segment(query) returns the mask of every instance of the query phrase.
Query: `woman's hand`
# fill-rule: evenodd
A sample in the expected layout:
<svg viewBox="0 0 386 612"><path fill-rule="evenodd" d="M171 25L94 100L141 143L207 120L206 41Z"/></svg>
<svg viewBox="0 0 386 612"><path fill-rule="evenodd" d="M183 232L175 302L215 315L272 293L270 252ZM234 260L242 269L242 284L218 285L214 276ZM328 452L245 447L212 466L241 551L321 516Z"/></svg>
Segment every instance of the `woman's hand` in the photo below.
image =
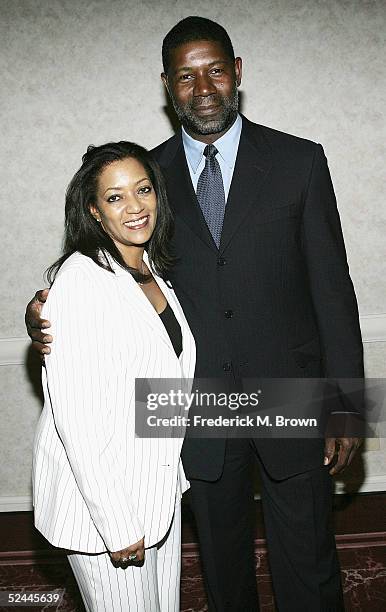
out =
<svg viewBox="0 0 386 612"><path fill-rule="evenodd" d="M122 550L114 552L110 552L110 556L114 564L115 565L125 567L131 563L140 564L144 561L144 537L140 541Z"/></svg>

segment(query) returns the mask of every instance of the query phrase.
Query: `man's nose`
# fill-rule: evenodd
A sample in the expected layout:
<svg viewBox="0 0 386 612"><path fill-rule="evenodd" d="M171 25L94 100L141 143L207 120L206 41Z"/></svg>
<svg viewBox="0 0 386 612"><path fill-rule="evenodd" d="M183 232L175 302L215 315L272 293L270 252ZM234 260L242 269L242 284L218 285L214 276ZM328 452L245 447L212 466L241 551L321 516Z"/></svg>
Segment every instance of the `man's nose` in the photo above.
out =
<svg viewBox="0 0 386 612"><path fill-rule="evenodd" d="M206 73L201 75L197 75L195 79L194 88L194 96L208 96L216 93L216 89L210 77Z"/></svg>

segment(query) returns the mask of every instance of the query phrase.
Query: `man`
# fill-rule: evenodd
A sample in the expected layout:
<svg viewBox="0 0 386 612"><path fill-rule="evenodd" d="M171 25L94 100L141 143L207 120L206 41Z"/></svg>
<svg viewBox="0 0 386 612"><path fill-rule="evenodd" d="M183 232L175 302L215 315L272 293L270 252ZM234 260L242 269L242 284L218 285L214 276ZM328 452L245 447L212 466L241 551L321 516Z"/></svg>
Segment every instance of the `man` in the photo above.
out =
<svg viewBox="0 0 386 612"><path fill-rule="evenodd" d="M242 74L242 60L235 56L228 34L220 25L204 18L188 17L177 24L163 40L163 80L183 129L153 151L167 181L168 195L175 214L174 250L178 258L170 276L196 339L197 351L196 377L223 378L225 386L237 389L239 379L251 377L363 377L363 355L356 300L350 279L338 213L326 159L320 145L254 124L238 114L238 90ZM253 553L253 511L252 468L254 457L258 460L262 482L262 500L277 610L301 612L343 610L339 566L330 524L332 495L331 477L349 463L360 441L356 438L313 439L203 440L187 438L183 452L184 467L191 482L192 502L198 529L210 611L251 612L258 609ZM33 301L27 313L31 336L41 343L40 303ZM339 455L334 468L329 469L336 447ZM37 294L42 302L46 294Z"/></svg>

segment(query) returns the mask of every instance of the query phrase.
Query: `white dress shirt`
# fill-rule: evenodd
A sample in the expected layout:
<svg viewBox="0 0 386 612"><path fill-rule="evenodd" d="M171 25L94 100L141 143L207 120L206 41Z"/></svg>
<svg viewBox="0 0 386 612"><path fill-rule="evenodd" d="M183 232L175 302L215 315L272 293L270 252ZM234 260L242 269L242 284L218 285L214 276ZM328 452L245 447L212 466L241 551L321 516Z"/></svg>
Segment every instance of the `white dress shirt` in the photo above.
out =
<svg viewBox="0 0 386 612"><path fill-rule="evenodd" d="M218 150L216 158L219 163L222 175L225 197L226 201L227 200L231 183L238 150L242 126L242 121L240 115L237 115L235 122L226 133L213 143ZM193 186L195 191L197 190L197 185L199 177L205 166L205 158L203 154L206 144L200 141L193 139L182 126L182 137L184 149Z"/></svg>

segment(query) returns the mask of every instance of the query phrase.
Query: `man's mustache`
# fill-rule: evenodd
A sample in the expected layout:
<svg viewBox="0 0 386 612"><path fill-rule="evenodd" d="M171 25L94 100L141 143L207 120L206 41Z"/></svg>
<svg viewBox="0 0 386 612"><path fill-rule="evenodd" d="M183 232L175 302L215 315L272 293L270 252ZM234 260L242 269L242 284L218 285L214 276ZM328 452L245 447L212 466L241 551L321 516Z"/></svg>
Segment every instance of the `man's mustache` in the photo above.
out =
<svg viewBox="0 0 386 612"><path fill-rule="evenodd" d="M216 105L221 105L222 103L222 99L221 97L214 94L212 95L199 98L195 98L194 100L189 103L189 107L194 110L199 107L209 106Z"/></svg>

